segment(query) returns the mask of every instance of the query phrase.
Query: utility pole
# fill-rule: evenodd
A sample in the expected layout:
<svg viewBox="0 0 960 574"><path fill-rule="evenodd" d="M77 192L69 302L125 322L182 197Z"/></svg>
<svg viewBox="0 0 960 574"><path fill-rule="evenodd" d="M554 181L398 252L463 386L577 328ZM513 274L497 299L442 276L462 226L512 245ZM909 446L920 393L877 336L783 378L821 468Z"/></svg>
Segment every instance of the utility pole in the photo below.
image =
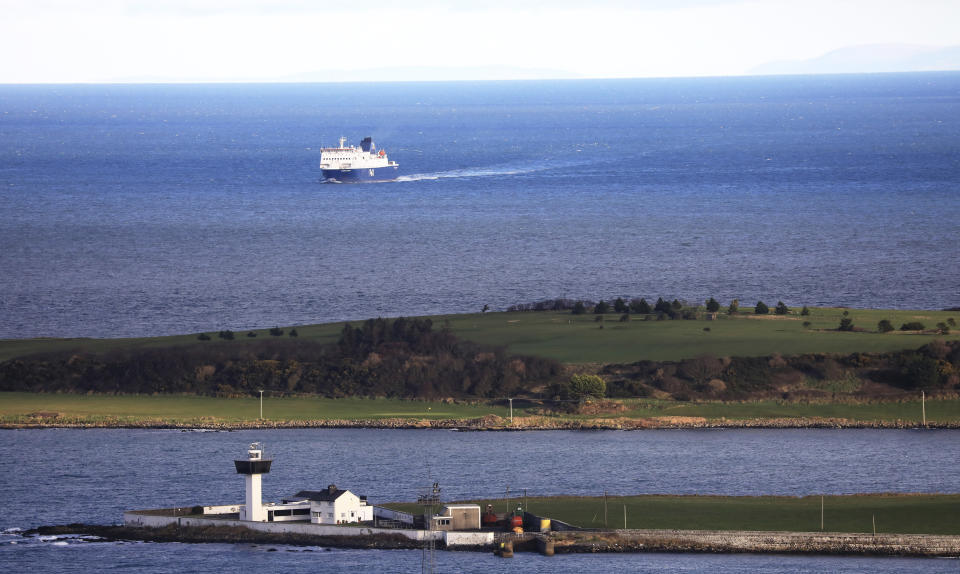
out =
<svg viewBox="0 0 960 574"><path fill-rule="evenodd" d="M606 528L608 525L607 502L607 492L605 489L603 494L604 498L604 524Z"/></svg>
<svg viewBox="0 0 960 574"><path fill-rule="evenodd" d="M921 393L922 405L922 423L925 428L926 426L925 405L925 393L922 389Z"/></svg>

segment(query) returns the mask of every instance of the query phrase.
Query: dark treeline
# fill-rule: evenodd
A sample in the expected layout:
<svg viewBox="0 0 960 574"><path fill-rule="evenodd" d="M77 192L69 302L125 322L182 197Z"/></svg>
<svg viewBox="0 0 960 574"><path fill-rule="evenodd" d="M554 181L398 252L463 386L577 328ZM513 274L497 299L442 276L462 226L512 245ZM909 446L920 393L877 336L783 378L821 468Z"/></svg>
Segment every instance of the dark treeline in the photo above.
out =
<svg viewBox="0 0 960 574"><path fill-rule="evenodd" d="M707 355L681 361L642 361L627 365L607 365L600 372L607 381L607 396L614 397L652 396L662 392L677 400L706 399L735 400L764 398L813 399L843 394L868 398L915 392L919 390L955 392L960 386L960 341L936 340L918 349L880 353L855 353L848 355L808 354L791 356L741 357L715 357Z"/></svg>
<svg viewBox="0 0 960 574"><path fill-rule="evenodd" d="M685 301L676 299L670 301L660 297L655 303L650 303L644 298L635 298L627 299L619 297L612 300L601 299L595 302L591 300L577 300L562 298L545 300L532 303L516 304L507 308L508 312L568 311L574 314L601 314L612 313L656 316L657 319L671 318L696 319L698 314L704 307L689 304ZM717 312L721 306L711 297L706 304L706 312Z"/></svg>
<svg viewBox="0 0 960 574"><path fill-rule="evenodd" d="M560 373L561 367L555 360L509 355L501 348L488 347L457 339L447 328L435 330L430 319L370 319L358 327L346 324L336 344L323 344L297 338L276 338L241 341L207 341L190 346L119 351L102 354L64 354L15 359L0 363L0 391L126 393L135 394L178 393L229 396L253 393L259 389L290 394L313 394L331 397L372 396L422 398L449 397L497 397L519 393L547 382Z"/></svg>

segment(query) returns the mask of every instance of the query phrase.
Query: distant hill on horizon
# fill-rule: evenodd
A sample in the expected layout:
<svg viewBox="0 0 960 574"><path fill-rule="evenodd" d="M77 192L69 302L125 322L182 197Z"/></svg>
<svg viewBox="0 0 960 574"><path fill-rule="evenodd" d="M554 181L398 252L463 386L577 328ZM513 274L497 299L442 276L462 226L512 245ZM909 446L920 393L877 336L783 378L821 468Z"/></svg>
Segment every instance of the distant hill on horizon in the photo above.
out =
<svg viewBox="0 0 960 574"><path fill-rule="evenodd" d="M942 47L902 44L872 44L844 47L812 59L796 61L775 61L764 63L749 70L748 74L756 75L806 74L874 73L960 70L960 45Z"/></svg>

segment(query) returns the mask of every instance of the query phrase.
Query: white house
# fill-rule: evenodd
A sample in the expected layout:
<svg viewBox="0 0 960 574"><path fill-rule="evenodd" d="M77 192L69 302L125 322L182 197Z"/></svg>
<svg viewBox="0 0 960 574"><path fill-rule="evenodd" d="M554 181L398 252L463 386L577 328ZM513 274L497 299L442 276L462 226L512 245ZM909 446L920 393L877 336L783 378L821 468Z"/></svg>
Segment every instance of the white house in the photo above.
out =
<svg viewBox="0 0 960 574"><path fill-rule="evenodd" d="M326 490L318 491L300 491L292 498L283 500L287 503L301 501L310 501L310 522L320 524L342 524L373 520L373 507L368 505L365 496L358 496L347 490L342 490L331 484Z"/></svg>

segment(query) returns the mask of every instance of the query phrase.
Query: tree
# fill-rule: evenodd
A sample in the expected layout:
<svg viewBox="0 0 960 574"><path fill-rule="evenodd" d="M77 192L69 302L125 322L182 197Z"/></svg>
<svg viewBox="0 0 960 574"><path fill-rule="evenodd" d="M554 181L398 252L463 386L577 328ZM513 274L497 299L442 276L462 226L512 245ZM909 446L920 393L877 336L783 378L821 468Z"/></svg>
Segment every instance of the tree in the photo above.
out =
<svg viewBox="0 0 960 574"><path fill-rule="evenodd" d="M570 377L570 398L581 400L589 397L602 398L606 395L606 383L602 378L596 375L586 374L576 374Z"/></svg>
<svg viewBox="0 0 960 574"><path fill-rule="evenodd" d="M601 299L594 307L594 314L603 314L608 312L611 306L605 301Z"/></svg>
<svg viewBox="0 0 960 574"><path fill-rule="evenodd" d="M807 306L805 305L804 305L801 311L801 316L809 316L810 312Z"/></svg>
<svg viewBox="0 0 960 574"><path fill-rule="evenodd" d="M586 314L586 308L583 301L577 301L574 305L572 309L572 314L577 315Z"/></svg>
<svg viewBox="0 0 960 574"><path fill-rule="evenodd" d="M284 331L278 327L273 327L275 328L271 328L269 332L271 336L282 336L284 333Z"/></svg>
<svg viewBox="0 0 960 574"><path fill-rule="evenodd" d="M298 337L298 333L296 329L294 328L295 329L291 329L288 334L290 338L291 337Z"/></svg>
<svg viewBox="0 0 960 574"><path fill-rule="evenodd" d="M706 310L711 313L718 312L720 308L720 304L712 297L706 302Z"/></svg>
<svg viewBox="0 0 960 574"><path fill-rule="evenodd" d="M901 325L900 330L903 331L921 331L925 330L925 326L923 323L914 321L915 322L908 322Z"/></svg>
<svg viewBox="0 0 960 574"><path fill-rule="evenodd" d="M484 305L482 309L482 313L486 313L489 309L489 305L485 304Z"/></svg>
<svg viewBox="0 0 960 574"><path fill-rule="evenodd" d="M892 331L895 329L889 319L883 319L878 322L878 331L882 333L887 333Z"/></svg>
<svg viewBox="0 0 960 574"><path fill-rule="evenodd" d="M786 315L789 313L789 309L782 301L778 301L778 303L775 309L775 314L780 315Z"/></svg>
<svg viewBox="0 0 960 574"><path fill-rule="evenodd" d="M769 313L769 307L761 301L758 301L755 307L755 314L764 315Z"/></svg>
<svg viewBox="0 0 960 574"><path fill-rule="evenodd" d="M654 311L661 313L668 313L671 309L670 304L664 301L661 296L657 301L654 306Z"/></svg>
<svg viewBox="0 0 960 574"><path fill-rule="evenodd" d="M843 317L840 322L838 329L840 331L853 331L854 326L851 317Z"/></svg>
<svg viewBox="0 0 960 574"><path fill-rule="evenodd" d="M613 308L616 313L628 313L628 307L626 303L622 298L618 297L614 303Z"/></svg>
<svg viewBox="0 0 960 574"><path fill-rule="evenodd" d="M682 309L683 305L682 304L678 299L674 299L672 303L671 302L671 307L674 311L678 311Z"/></svg>
<svg viewBox="0 0 960 574"><path fill-rule="evenodd" d="M648 302L643 298L638 299L633 299L630 304L630 310L637 314L642 314L646 315L651 313L652 310Z"/></svg>
<svg viewBox="0 0 960 574"><path fill-rule="evenodd" d="M737 314L739 310L739 303L738 299L733 299L730 304L728 309L728 313L731 315Z"/></svg>

